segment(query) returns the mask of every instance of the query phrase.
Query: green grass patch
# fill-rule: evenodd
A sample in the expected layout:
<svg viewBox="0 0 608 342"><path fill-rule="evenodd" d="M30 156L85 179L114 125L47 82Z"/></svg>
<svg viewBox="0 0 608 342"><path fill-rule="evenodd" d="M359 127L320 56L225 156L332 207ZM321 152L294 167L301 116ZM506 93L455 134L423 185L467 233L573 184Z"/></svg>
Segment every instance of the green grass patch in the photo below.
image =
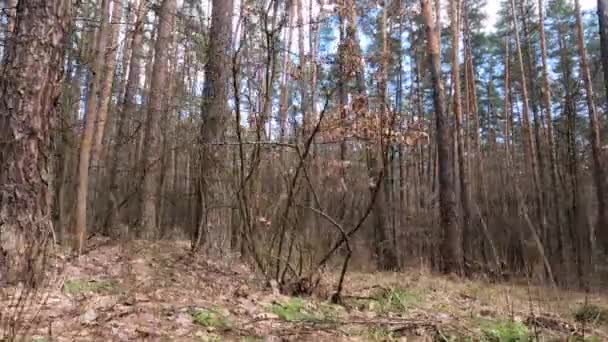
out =
<svg viewBox="0 0 608 342"><path fill-rule="evenodd" d="M49 340L45 337L33 337L32 340L32 342L48 342Z"/></svg>
<svg viewBox="0 0 608 342"><path fill-rule="evenodd" d="M372 297L377 303L376 310L382 312L393 312L395 313L404 312L418 305L421 301L421 297L419 293L413 292L402 288L394 287L395 288L383 289L374 296Z"/></svg>
<svg viewBox="0 0 608 342"><path fill-rule="evenodd" d="M191 314L195 324L202 326L206 328L212 328L225 330L231 328L227 317L218 310L215 310L203 308L195 309Z"/></svg>
<svg viewBox="0 0 608 342"><path fill-rule="evenodd" d="M530 336L527 326L520 322L516 322L511 320L502 320L500 321L489 321L482 325L482 333L486 340L490 342L523 342L529 340Z"/></svg>
<svg viewBox="0 0 608 342"><path fill-rule="evenodd" d="M114 281L110 280L96 280L74 279L66 280L63 285L63 290L65 294L72 295L76 295L86 293L111 294L116 294L120 292L120 288L118 283Z"/></svg>
<svg viewBox="0 0 608 342"><path fill-rule="evenodd" d="M281 319L287 321L333 321L337 315L337 310L332 305L326 304L320 305L316 307L301 298L294 297L283 301L274 303L270 307L270 311Z"/></svg>

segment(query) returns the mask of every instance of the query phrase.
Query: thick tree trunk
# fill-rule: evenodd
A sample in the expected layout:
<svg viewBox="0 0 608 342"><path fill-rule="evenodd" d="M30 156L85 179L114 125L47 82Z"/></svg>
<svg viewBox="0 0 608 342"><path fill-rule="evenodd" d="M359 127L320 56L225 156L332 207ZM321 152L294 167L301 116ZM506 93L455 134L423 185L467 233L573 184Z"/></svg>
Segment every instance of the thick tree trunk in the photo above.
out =
<svg viewBox="0 0 608 342"><path fill-rule="evenodd" d="M173 25L176 14L176 0L163 0L160 9L157 39L155 43L155 56L150 87L149 97L142 156L143 176L143 182L141 194L140 226L138 232L139 236L154 237L158 236L157 207L160 183L160 177L162 160L161 151L161 117L163 113L163 108L165 87L168 83L167 76L167 66L169 58Z"/></svg>
<svg viewBox="0 0 608 342"><path fill-rule="evenodd" d="M203 122L201 129L201 139L205 142L214 142L223 132L227 117L229 114L227 106L227 94L228 88L227 84L230 70L227 66L230 62L229 48L231 47L233 0L214 0L210 35L211 39L209 49L210 58L205 71L205 81L203 93L203 106L202 110Z"/></svg>
<svg viewBox="0 0 608 342"><path fill-rule="evenodd" d="M461 274L463 265L462 234L457 222L457 210L454 185L452 180L453 166L450 156L450 146L452 142L450 131L450 123L445 111L445 99L443 86L441 78L441 60L438 31L433 18L430 0L421 0L422 16L425 28L427 41L427 50L433 87L433 98L435 114L437 149L438 154L439 194L440 219L443 232L441 247L441 271L447 273L453 272Z"/></svg>
<svg viewBox="0 0 608 342"><path fill-rule="evenodd" d="M212 155L214 151L212 146L206 146L207 143L216 142L223 134L229 115L227 104L228 80L231 68L228 67L231 60L229 53L232 39L232 26L233 0L214 0L213 4L210 34L211 39L209 49L210 58L205 71L205 81L203 90L202 117L201 135L200 140L202 144L201 149L201 176L206 189L208 185L211 174L214 169ZM200 229L194 237L196 241L200 241L202 237L197 235L201 233Z"/></svg>
<svg viewBox="0 0 608 342"><path fill-rule="evenodd" d="M51 134L57 113L63 72L64 51L69 28L70 1L20 0L17 7L13 41L5 58L4 74L0 82L0 132L2 139L0 147L0 282L24 281L36 286L44 253L53 231L51 213L52 196L51 192L52 172Z"/></svg>

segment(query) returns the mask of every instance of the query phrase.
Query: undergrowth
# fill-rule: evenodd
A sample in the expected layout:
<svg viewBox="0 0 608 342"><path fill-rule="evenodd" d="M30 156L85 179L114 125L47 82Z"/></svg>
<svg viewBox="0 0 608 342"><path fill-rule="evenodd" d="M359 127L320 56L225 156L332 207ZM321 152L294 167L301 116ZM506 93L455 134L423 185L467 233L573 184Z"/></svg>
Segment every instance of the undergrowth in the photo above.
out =
<svg viewBox="0 0 608 342"><path fill-rule="evenodd" d="M586 323L598 323L603 324L608 322L608 309L599 306L594 304L585 304L576 309L574 313L574 317L577 322Z"/></svg>

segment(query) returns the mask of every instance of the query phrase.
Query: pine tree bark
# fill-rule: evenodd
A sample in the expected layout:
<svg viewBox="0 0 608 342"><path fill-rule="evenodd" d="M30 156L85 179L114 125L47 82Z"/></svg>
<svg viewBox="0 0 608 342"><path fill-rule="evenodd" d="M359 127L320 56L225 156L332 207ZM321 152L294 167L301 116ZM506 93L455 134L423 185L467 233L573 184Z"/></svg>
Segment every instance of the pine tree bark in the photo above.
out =
<svg viewBox="0 0 608 342"><path fill-rule="evenodd" d="M53 231L51 216L51 184L53 175L51 153L51 134L59 108L59 100L63 71L63 62L70 21L70 0L20 0L16 9L16 18L14 26L14 38L6 54L3 77L0 81L0 183L0 282L24 281L34 286L39 272L40 263Z"/></svg>
<svg viewBox="0 0 608 342"><path fill-rule="evenodd" d="M202 115L203 121L201 127L201 176L206 188L213 169L213 147L207 145L208 143L215 142L222 137L229 114L227 103L228 81L231 68L228 67L231 61L229 53L232 39L232 22L233 0L213 0L212 17L210 32L211 39L209 49L210 58L205 70L205 81L203 91ZM193 244L194 248L198 248L198 243L202 240L201 231L197 230L193 236L195 244Z"/></svg>
<svg viewBox="0 0 608 342"><path fill-rule="evenodd" d="M161 149L161 117L163 113L164 91L167 84L167 67L169 59L173 25L176 14L176 0L163 0L160 9L157 39L155 43L155 54L151 81L142 155L143 179L141 194L140 226L137 233L141 236L152 238L158 236L157 207L160 186L160 177L162 160Z"/></svg>
<svg viewBox="0 0 608 342"><path fill-rule="evenodd" d="M79 153L78 175L77 196L75 214L75 221L73 241L73 246L74 250L81 254L83 248L87 226L87 210L89 178L89 169L91 157L91 150L94 137L95 123L97 119L98 105L98 99L100 94L106 50L109 33L110 11L110 4L111 0L103 0L101 4L101 22L93 52L94 57L94 62L92 66L92 74L86 106L86 114L84 128L81 138Z"/></svg>
<svg viewBox="0 0 608 342"><path fill-rule="evenodd" d="M445 273L453 273L461 274L463 266L462 233L457 222L457 214L454 184L452 180L453 166L450 155L450 146L452 142L450 130L450 123L445 111L445 99L444 90L441 78L441 69L439 37L438 30L434 22L430 0L421 0L422 16L427 38L427 51L433 87L433 99L435 114L438 163L439 203L441 227L443 231L440 254L442 259L440 270Z"/></svg>
<svg viewBox="0 0 608 342"><path fill-rule="evenodd" d="M575 0L576 22L578 53L579 53L581 70L586 92L586 97L590 128L590 139L592 151L594 182L598 206L597 221L597 230L596 235L605 253L608 253L608 218L606 192L608 188L607 182L606 173L602 166L601 153L602 155L600 131L601 133L601 123L594 101L594 95L591 75L589 68L587 54L585 44L582 18L580 4L580 0Z"/></svg>
<svg viewBox="0 0 608 342"><path fill-rule="evenodd" d="M216 141L223 132L228 113L227 102L227 93L228 89L227 84L230 73L228 66L231 61L229 51L231 45L233 2L232 0L213 0L212 18L210 35L211 39L209 49L210 58L205 71L205 81L203 93L203 106L202 110L203 118L203 124L201 128L201 137L203 143Z"/></svg>
<svg viewBox="0 0 608 342"><path fill-rule="evenodd" d="M468 171L464 147L463 126L461 94L460 69L459 53L460 51L460 1L456 0L451 0L450 7L452 38L452 72L453 100L453 107L455 123L455 131L456 145L458 157L457 156L458 178L460 189L460 198L462 209L463 227L462 225L463 235L463 241L465 246L469 246L470 242L469 230L471 215L469 196ZM464 249L465 256L470 250Z"/></svg>

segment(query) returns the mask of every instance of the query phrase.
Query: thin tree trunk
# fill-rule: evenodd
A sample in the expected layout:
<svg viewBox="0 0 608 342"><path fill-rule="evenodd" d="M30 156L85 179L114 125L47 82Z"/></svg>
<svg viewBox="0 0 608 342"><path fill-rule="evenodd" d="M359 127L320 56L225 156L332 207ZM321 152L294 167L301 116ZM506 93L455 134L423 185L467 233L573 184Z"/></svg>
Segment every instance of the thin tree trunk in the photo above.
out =
<svg viewBox="0 0 608 342"><path fill-rule="evenodd" d="M289 82L291 78L292 68L290 49L293 37L293 1L289 0L286 5L288 13L288 23L289 23L286 35L286 48L283 55L282 76L280 88L279 122L279 142L285 142L289 106L290 95L290 90L291 88Z"/></svg>
<svg viewBox="0 0 608 342"><path fill-rule="evenodd" d="M600 135L601 129L601 122L597 112L594 100L594 95L584 38L583 24L579 0L575 0L577 39L578 50L580 58L581 70L586 92L586 99L590 122L590 139L592 151L594 182L598 205L597 230L597 236L604 251L608 254L608 218L606 192L608 188L607 183L606 172L602 166L601 156L602 152L601 147L601 139ZM594 237L595 233L590 236Z"/></svg>
<svg viewBox="0 0 608 342"><path fill-rule="evenodd" d="M113 226L118 215L116 206L118 199L118 169L121 153L127 143L127 137L129 128L128 123L133 120L137 109L137 101L136 97L140 82L143 42L145 6L146 0L137 0L134 4L136 9L135 18L135 22L133 30L128 36L131 40L131 46L129 68L124 95L119 109L116 127L116 134L115 143L111 145L108 154L109 159L108 172L108 192L107 201L104 207L106 216L103 225L104 232L108 233Z"/></svg>
<svg viewBox="0 0 608 342"><path fill-rule="evenodd" d="M543 81L542 90L542 94L543 106L545 110L545 118L547 130L547 141L548 141L551 184L553 199L553 206L555 218L559 236L562 264L568 260L566 250L567 238L563 230L562 222L560 213L562 207L561 192L558 186L558 179L557 162L555 144L555 139L553 131L553 122L551 102L551 91L548 73L548 60L546 46L544 23L544 11L543 0L538 0L539 14L539 22L540 42L542 65L542 77Z"/></svg>
<svg viewBox="0 0 608 342"><path fill-rule="evenodd" d="M101 25L97 37L96 46L93 53L95 57L92 72L93 76L90 83L86 106L85 126L81 138L79 156L77 196L75 214L75 230L74 243L73 247L80 255L84 247L84 243L87 226L87 209L89 181L89 168L91 156L91 150L94 136L95 124L97 117L98 99L100 96L101 84L103 75L102 71L105 59L105 55L107 43L109 26L110 16L110 4L111 0L103 0L101 4Z"/></svg>
<svg viewBox="0 0 608 342"><path fill-rule="evenodd" d="M121 12L120 13L121 4L120 0L112 0L112 13L108 31L108 41L111 45L107 46L107 52L104 51L105 59L103 70L103 79L101 85L95 127L94 144L91 150L91 164L94 168L98 168L101 157L101 150L110 103L112 96L112 84L114 80L116 65L116 60L117 54Z"/></svg>
<svg viewBox="0 0 608 342"><path fill-rule="evenodd" d="M296 9L297 15L298 37L299 59L299 69L300 91L300 100L302 116L302 122L303 126L302 131L302 136L306 139L309 128L311 122L309 113L310 107L308 92L308 84L306 79L307 71L307 58L304 43L304 30L305 28L303 20L303 4L304 0L294 0L297 2Z"/></svg>
<svg viewBox="0 0 608 342"><path fill-rule="evenodd" d="M597 10L599 25L599 29L601 44L601 57L604 76L604 85L607 98L608 96L608 0L597 0Z"/></svg>
<svg viewBox="0 0 608 342"><path fill-rule="evenodd" d="M522 99L522 105L523 109L522 114L522 122L524 138L526 145L526 152L527 162L530 166L530 170L532 177L534 192L536 200L536 206L538 217L541 223L544 223L544 211L542 201L542 190L540 186L540 175L538 167L538 160L536 157L536 146L530 123L529 112L529 101L527 81L519 35L519 29L514 0L510 0L511 4L511 9L512 19L515 31L515 38L518 61L521 77Z"/></svg>

